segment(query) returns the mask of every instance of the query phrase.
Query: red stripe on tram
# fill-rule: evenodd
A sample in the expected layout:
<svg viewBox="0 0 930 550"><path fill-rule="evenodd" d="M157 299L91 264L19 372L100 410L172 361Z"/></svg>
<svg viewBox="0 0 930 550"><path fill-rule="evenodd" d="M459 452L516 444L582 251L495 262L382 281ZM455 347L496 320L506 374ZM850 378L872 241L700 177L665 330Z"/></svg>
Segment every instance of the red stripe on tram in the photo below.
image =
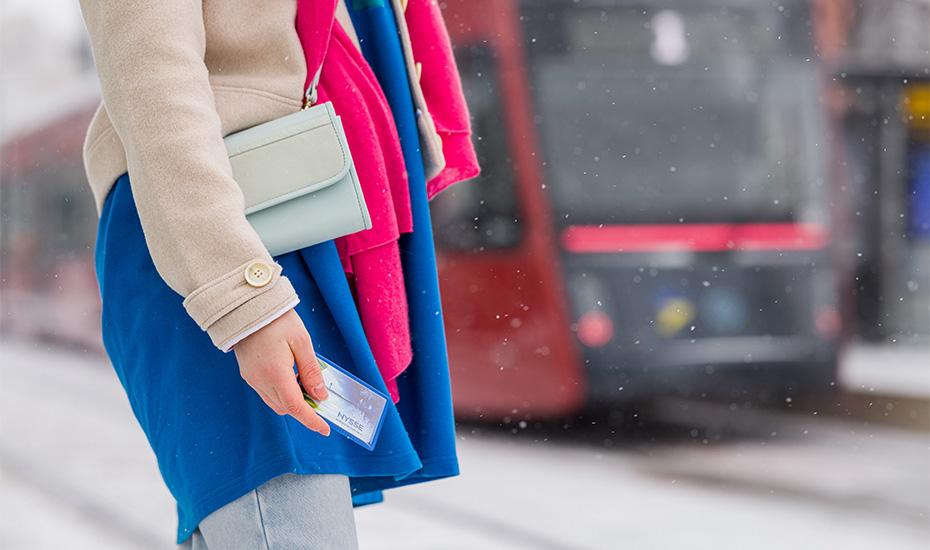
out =
<svg viewBox="0 0 930 550"><path fill-rule="evenodd" d="M567 227L561 234L561 243L566 251L578 253L681 251L691 251L700 252L738 250L744 251L809 250L821 249L828 243L829 237L824 227L818 224L788 223L757 223L753 224L663 224L641 225L576 225Z"/></svg>

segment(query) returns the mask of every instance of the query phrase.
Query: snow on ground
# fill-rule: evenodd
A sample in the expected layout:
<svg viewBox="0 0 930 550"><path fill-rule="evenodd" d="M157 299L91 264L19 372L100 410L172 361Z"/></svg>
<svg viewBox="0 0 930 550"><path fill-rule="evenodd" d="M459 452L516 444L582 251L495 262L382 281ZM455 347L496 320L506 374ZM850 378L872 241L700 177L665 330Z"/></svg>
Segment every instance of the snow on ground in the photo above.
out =
<svg viewBox="0 0 930 550"><path fill-rule="evenodd" d="M768 548L924 549L930 536L930 434L808 415L747 412L677 404L678 413L703 422L708 418L742 424L718 440L664 433L644 437L611 434L609 428L579 427L564 435L527 430L519 434L467 425L459 427L461 477L387 492L385 503L356 510L361 548L374 550L539 549L691 549ZM77 549L172 548L175 523L173 504L114 374L100 357L23 341L0 340L0 547L7 549Z"/></svg>

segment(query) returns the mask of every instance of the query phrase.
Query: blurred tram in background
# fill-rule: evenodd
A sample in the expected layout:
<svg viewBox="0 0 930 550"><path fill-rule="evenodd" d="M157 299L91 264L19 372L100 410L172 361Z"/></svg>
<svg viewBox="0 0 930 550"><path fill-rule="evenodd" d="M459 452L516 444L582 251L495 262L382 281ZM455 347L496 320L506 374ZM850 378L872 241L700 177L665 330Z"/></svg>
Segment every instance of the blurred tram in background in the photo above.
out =
<svg viewBox="0 0 930 550"><path fill-rule="evenodd" d="M814 60L810 8L806 2L687 1L447 0L445 14L471 109L483 174L473 182L447 190L432 203L457 411L462 418L559 417L589 407L608 407L664 395L713 396L740 402L777 399L829 389L834 378L840 325L826 209L828 141L818 64Z"/></svg>
<svg viewBox="0 0 930 550"><path fill-rule="evenodd" d="M100 351L100 300L94 272L93 255L96 215L83 170L81 151L84 135L96 105L84 105L76 108L69 114L37 129L23 133L0 148L0 295L0 331Z"/></svg>
<svg viewBox="0 0 930 550"><path fill-rule="evenodd" d="M443 192L432 204L457 412L462 418L559 417L590 407L614 406L664 395L717 396L743 402L826 389L834 376L839 323L826 208L827 131L819 100L821 75L813 53L809 7L805 1L591 0L448 0L442 5L471 109L483 176ZM100 351L98 294L92 261L96 216L81 166L81 140L96 102L76 105L71 115L8 140L0 152L0 331L44 338Z"/></svg>

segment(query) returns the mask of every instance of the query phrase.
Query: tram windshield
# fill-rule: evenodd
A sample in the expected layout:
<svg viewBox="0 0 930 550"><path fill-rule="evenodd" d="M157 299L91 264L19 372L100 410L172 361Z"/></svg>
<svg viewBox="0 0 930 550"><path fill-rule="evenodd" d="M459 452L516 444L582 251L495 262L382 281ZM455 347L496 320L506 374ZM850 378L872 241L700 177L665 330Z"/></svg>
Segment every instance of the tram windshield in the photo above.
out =
<svg viewBox="0 0 930 550"><path fill-rule="evenodd" d="M549 194L559 224L721 222L814 220L819 217L818 198L824 184L820 166L825 150L815 67L806 15L765 3L762 8L717 7L681 2L681 8L631 6L624 2L525 2L524 33Z"/></svg>

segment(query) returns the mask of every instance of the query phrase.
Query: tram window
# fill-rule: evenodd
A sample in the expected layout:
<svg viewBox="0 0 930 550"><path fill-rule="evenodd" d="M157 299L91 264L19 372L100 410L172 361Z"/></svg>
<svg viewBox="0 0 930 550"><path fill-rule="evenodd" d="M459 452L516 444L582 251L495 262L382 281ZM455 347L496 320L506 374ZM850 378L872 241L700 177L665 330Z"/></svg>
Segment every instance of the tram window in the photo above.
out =
<svg viewBox="0 0 930 550"><path fill-rule="evenodd" d="M502 106L496 61L490 47L476 46L456 48L456 58L471 116L474 145L481 168L481 175L467 183L451 187L431 201L431 210L437 246L441 249L472 252L513 247L519 243L521 232L511 155L504 122L506 118Z"/></svg>
<svg viewBox="0 0 930 550"><path fill-rule="evenodd" d="M823 170L815 152L822 149L824 130L818 119L817 69L798 53L811 45L800 42L785 48L783 36L804 36L807 26L798 12L789 17L765 4L726 8L687 3L677 10L600 4L589 7L567 2L527 3L524 27L550 198L560 224L794 221L815 221L822 216Z"/></svg>

